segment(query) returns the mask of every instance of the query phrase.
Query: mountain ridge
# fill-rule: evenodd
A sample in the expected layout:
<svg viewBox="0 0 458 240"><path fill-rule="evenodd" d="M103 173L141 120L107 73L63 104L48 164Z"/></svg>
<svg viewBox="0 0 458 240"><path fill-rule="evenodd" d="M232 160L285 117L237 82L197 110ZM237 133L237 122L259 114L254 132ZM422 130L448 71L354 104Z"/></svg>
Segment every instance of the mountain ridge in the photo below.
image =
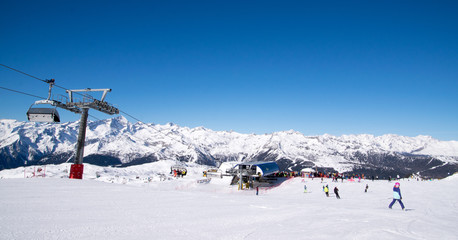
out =
<svg viewBox="0 0 458 240"><path fill-rule="evenodd" d="M364 172L381 175L402 174L416 174L428 176L443 177L458 170L458 141L441 141L428 136L409 137L392 134L377 136L368 134L333 136L328 134L308 136L293 130L276 132L269 134L244 134L231 131L214 131L203 127L189 128L170 123L163 125L139 122L131 123L123 116L114 118L88 122L84 161L101 165L112 165L127 166L163 160L174 160L214 166L227 161L276 161L283 169L297 171L305 167L314 167L320 170L332 170L342 172ZM29 164L57 163L72 161L78 133L79 121L58 124L23 122L3 118L0 122L0 169L11 168Z"/></svg>

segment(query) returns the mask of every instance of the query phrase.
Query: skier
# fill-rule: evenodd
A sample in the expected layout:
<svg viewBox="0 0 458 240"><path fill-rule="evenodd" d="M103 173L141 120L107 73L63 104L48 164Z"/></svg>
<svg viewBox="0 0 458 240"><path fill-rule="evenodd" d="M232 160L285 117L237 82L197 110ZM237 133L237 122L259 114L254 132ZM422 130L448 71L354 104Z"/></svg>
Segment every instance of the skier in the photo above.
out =
<svg viewBox="0 0 458 240"><path fill-rule="evenodd" d="M329 197L329 188L327 184L324 189L324 191L327 197Z"/></svg>
<svg viewBox="0 0 458 240"><path fill-rule="evenodd" d="M396 182L393 188L393 201L390 203L389 208L392 209L393 204L397 201L399 202L403 211L405 208L403 202L401 201L402 199L402 197L400 189L400 183L398 182Z"/></svg>
<svg viewBox="0 0 458 240"><path fill-rule="evenodd" d="M339 189L336 187L334 188L334 192L335 194L337 199L340 199L339 192L338 194Z"/></svg>
<svg viewBox="0 0 458 240"><path fill-rule="evenodd" d="M365 191L366 194L368 189L368 184L366 184Z"/></svg>

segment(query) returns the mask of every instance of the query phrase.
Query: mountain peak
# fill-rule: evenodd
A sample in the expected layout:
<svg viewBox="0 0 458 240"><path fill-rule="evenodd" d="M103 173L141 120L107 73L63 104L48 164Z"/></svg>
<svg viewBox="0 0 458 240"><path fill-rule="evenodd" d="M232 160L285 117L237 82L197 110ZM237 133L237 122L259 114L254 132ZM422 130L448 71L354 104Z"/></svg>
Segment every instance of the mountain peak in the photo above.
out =
<svg viewBox="0 0 458 240"><path fill-rule="evenodd" d="M89 122L86 137L85 157L107 158L111 162L116 161L120 164L143 163L167 159L172 160L197 162L201 164L215 165L219 162L233 161L235 159L246 161L279 161L288 168L295 168L314 166L336 169L338 171L350 170L360 166L375 168L392 169L397 167L394 161L408 161L410 169L420 169L419 166L439 169L443 166L452 168L458 164L458 141L439 141L428 136L406 137L390 134L377 137L367 134L334 136L329 134L314 136L305 136L299 132L291 130L260 135L211 130L203 127L189 128L170 123L161 125L138 123L131 125L123 115L114 118ZM60 124L33 124L8 120L0 120L0 168L10 167L12 161L17 161L19 167L26 159L29 163L50 161L59 162L61 158L66 161L72 155L75 148L79 125L75 122ZM388 158L385 165L383 158Z"/></svg>
<svg viewBox="0 0 458 240"><path fill-rule="evenodd" d="M117 123L125 125L126 124L130 122L122 115L121 115L113 118L112 119L112 120L117 122Z"/></svg>

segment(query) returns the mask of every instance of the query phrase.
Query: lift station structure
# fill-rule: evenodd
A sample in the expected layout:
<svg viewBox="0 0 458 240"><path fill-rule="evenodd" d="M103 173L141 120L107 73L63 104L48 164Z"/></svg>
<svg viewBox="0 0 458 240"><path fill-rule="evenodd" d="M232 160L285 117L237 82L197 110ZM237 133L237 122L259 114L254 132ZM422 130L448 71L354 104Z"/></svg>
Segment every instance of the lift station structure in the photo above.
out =
<svg viewBox="0 0 458 240"><path fill-rule="evenodd" d="M104 101L107 94L112 89L96 89L66 90L68 97L65 102L51 99L51 90L56 80L52 79L45 82L49 84L48 98L45 100L41 100L37 101L31 106L27 112L28 121L45 122L60 122L60 117L57 111L57 107L79 114L81 114L81 118L80 123L74 162L71 166L69 178L78 179L82 179L84 169L83 160L85 140L87 124L88 114L89 109L93 109L110 115L119 114L119 109ZM100 100L94 98L86 93L89 92L103 92L102 96ZM54 106L51 108L33 108L34 105L44 105L42 104ZM75 93L83 96L83 100L78 100L74 97Z"/></svg>
<svg viewBox="0 0 458 240"><path fill-rule="evenodd" d="M243 184L252 180L254 181L261 182L265 178L273 175L279 172L279 167L276 162L272 161L273 162L247 162L239 163L235 164L232 168L226 170L227 174L233 177L231 184L235 184L237 180L239 187L239 189L243 189Z"/></svg>

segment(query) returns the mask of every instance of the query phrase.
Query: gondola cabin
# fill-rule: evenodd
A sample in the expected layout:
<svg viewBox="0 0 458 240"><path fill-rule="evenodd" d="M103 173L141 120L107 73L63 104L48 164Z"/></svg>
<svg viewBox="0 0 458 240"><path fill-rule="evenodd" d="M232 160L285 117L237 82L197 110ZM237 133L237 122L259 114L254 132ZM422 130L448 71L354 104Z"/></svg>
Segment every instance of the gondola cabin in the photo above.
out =
<svg viewBox="0 0 458 240"><path fill-rule="evenodd" d="M27 112L27 117L29 121L36 122L60 122L60 117L58 113L56 108L30 108Z"/></svg>

